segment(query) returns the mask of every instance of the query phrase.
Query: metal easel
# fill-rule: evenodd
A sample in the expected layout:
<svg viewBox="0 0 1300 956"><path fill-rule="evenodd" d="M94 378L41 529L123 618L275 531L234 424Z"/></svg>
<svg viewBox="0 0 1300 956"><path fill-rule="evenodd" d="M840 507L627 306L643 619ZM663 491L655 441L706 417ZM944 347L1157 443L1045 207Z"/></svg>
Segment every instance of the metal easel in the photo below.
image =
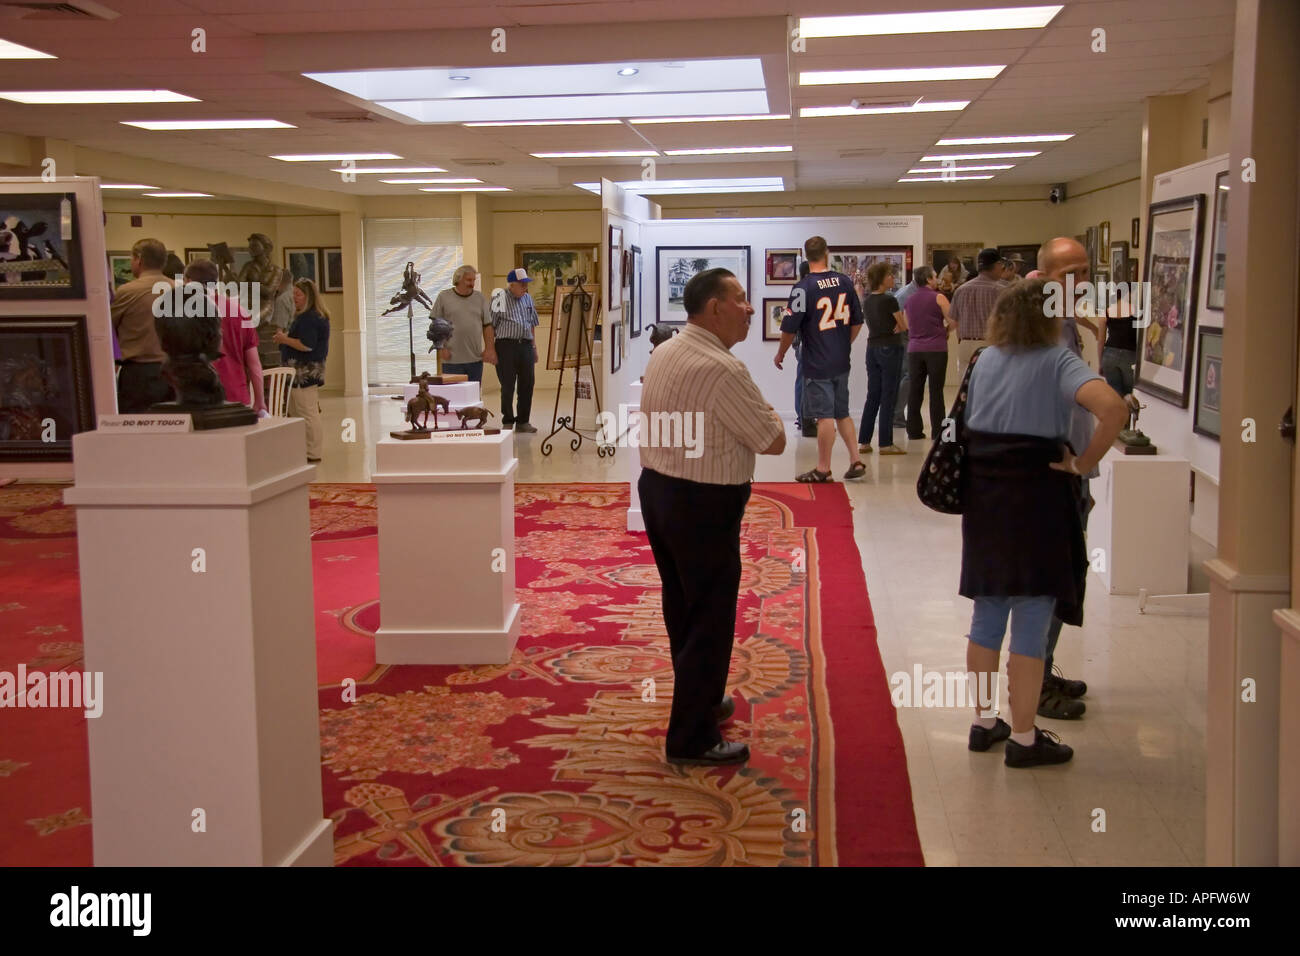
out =
<svg viewBox="0 0 1300 956"><path fill-rule="evenodd" d="M553 448L551 440L559 432L567 430L575 436L570 442L571 450L578 451L585 436L575 428L578 397L578 370L584 365L583 356L585 350L588 366L592 368L591 384L598 418L601 412L601 405L593 356L589 344L587 323L585 317L593 297L591 293L583 288L584 275L577 275L569 293L562 301L562 313L566 319L562 330L566 335L572 329L573 309L578 308L577 329L579 336L574 376L574 386L572 412L570 416L558 416L558 411L567 361L567 355L562 357L553 413L553 429L543 440L540 446L543 456L549 456ZM602 442L598 436L596 440L598 457L614 456L616 449L612 443ZM560 287L556 287L556 295L560 294Z"/></svg>

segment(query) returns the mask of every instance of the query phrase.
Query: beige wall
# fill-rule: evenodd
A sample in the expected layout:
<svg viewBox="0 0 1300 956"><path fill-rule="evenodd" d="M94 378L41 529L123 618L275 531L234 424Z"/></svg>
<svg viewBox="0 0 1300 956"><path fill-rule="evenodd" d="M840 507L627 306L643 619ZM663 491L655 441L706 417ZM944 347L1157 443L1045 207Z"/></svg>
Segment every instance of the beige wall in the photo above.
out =
<svg viewBox="0 0 1300 956"><path fill-rule="evenodd" d="M1084 234L1089 226L1095 226L1106 220L1110 222L1110 242L1131 241L1131 220L1140 216L1140 163L1135 162L1117 167L1067 184L1067 202L1061 206L1063 217L1060 233L1071 236ZM1136 252L1130 248L1130 257L1141 259L1141 247ZM1103 262L1109 262L1109 250L1105 250L1100 257Z"/></svg>

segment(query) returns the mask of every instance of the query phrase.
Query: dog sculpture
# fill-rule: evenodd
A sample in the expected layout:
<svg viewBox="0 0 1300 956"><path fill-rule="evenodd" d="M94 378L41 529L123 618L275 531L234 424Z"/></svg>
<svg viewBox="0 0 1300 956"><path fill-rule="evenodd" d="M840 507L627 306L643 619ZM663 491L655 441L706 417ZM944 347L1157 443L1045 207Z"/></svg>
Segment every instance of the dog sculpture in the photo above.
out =
<svg viewBox="0 0 1300 956"><path fill-rule="evenodd" d="M462 429L471 427L468 422L469 419L476 419L475 423L472 427L476 428L482 428L488 419L495 416L489 410L481 406L469 406L457 410L457 414L460 419Z"/></svg>

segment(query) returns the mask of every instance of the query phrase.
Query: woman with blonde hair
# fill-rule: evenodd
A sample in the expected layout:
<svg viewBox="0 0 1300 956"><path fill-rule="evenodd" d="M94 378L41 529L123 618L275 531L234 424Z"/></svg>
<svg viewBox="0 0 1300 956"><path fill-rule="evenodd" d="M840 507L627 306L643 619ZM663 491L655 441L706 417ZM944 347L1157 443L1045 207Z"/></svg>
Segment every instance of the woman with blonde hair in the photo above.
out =
<svg viewBox="0 0 1300 956"><path fill-rule="evenodd" d="M282 364L294 368L295 374L290 395L290 417L301 417L306 425L308 462L321 461L322 432L318 391L323 386L330 331L329 314L322 302L316 285L311 279L301 278L294 281L293 290L295 316L287 332L278 330L272 339L280 346Z"/></svg>
<svg viewBox="0 0 1300 956"><path fill-rule="evenodd" d="M1060 343L1062 319L1050 313L1042 279L1029 279L1007 288L997 299L985 333L989 346L975 353L966 396L965 496L962 519L963 546L960 594L975 601L967 649L967 667L986 689L997 679L1002 642L1010 622L1011 637L1008 665L1011 726L977 702L968 749L982 752L1008 737L1004 763L1013 768L1067 762L1074 751L1034 726L1042 688L1049 629L1053 616L1080 627L1087 562L1077 485L1110 448L1127 418L1127 406L1099 375ZM1078 405L1100 419L1087 448L1075 450L1068 445L1072 415Z"/></svg>

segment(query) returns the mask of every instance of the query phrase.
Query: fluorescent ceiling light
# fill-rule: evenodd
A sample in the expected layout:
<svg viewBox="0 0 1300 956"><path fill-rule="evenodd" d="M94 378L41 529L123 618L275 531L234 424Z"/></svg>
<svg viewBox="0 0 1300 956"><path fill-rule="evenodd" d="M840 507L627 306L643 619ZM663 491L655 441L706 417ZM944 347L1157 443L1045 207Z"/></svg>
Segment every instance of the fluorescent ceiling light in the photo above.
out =
<svg viewBox="0 0 1300 956"><path fill-rule="evenodd" d="M750 177L746 178L723 178L643 181L639 180L621 181L616 184L627 191L646 195L675 193L686 194L758 192L781 191L785 188L782 177ZM577 187L599 195L600 183L574 183Z"/></svg>
<svg viewBox="0 0 1300 956"><path fill-rule="evenodd" d="M467 187L421 187L419 191L437 193L489 192L512 191L508 187L486 186L482 186L476 187L471 186Z"/></svg>
<svg viewBox="0 0 1300 956"><path fill-rule="evenodd" d="M664 150L664 154L669 156L716 155L792 152L793 146L781 146L726 147Z"/></svg>
<svg viewBox="0 0 1300 956"><path fill-rule="evenodd" d="M954 176L940 176L922 177L900 178L898 183L941 182L947 182L969 180L988 180L994 178L992 175L956 175Z"/></svg>
<svg viewBox="0 0 1300 956"><path fill-rule="evenodd" d="M798 26L800 38L814 38L932 33L1040 28L1046 26L1061 9L1062 5L1045 6L863 15L812 17L800 18Z"/></svg>
<svg viewBox="0 0 1300 956"><path fill-rule="evenodd" d="M760 114L756 115L689 116L685 117L653 117L628 119L628 122L635 125L652 124L686 124L702 122L726 122L768 120L787 120L791 118L789 114Z"/></svg>
<svg viewBox="0 0 1300 956"><path fill-rule="evenodd" d="M1041 155L1041 151L1020 151L1018 152L1001 152L940 155L926 155L921 158L920 162L932 161L955 160L955 161L1015 158L1027 158Z"/></svg>
<svg viewBox="0 0 1300 956"><path fill-rule="evenodd" d="M755 113L768 109L766 92L762 89L719 92L641 93L619 93L566 96L515 96L484 99L460 99L382 100L374 101L377 107L408 117L422 123L464 123L476 121L511 120L532 116L541 119L624 118L644 116L678 115L693 111L701 113L732 114L740 110Z"/></svg>
<svg viewBox="0 0 1300 956"><path fill-rule="evenodd" d="M629 67L618 70L617 73L619 76L628 77L633 76L639 73L639 69Z"/></svg>
<svg viewBox="0 0 1300 956"><path fill-rule="evenodd" d="M0 59L32 59L57 58L57 57L11 41L0 39Z"/></svg>
<svg viewBox="0 0 1300 956"><path fill-rule="evenodd" d="M101 183L100 189L118 189L141 190L156 190L160 188L155 186L139 184L119 184Z"/></svg>
<svg viewBox="0 0 1300 956"><path fill-rule="evenodd" d="M574 120L505 121L469 122L462 125L471 128L504 127L580 126L585 125L621 125L622 120L616 119L572 119Z"/></svg>
<svg viewBox="0 0 1300 956"><path fill-rule="evenodd" d="M1072 138L1075 134L1042 134L1038 135L991 137L956 138L942 139L934 145L938 146L991 145L1025 143L1060 142Z"/></svg>
<svg viewBox="0 0 1300 956"><path fill-rule="evenodd" d="M921 102L908 107L887 107L856 109L851 106L803 107L800 111L800 117L824 117L858 115L874 115L950 111L959 111L966 108L970 101L937 101L933 102Z"/></svg>
<svg viewBox="0 0 1300 956"><path fill-rule="evenodd" d="M419 173L443 173L447 172L445 168L429 166L425 167L417 166L407 167L375 167L350 169L344 168L333 168L331 172L344 173L367 174L396 174Z"/></svg>
<svg viewBox="0 0 1300 956"><path fill-rule="evenodd" d="M404 157L391 153L346 153L342 154L296 154L274 155L269 158L289 162L330 162L376 160L399 160Z"/></svg>
<svg viewBox="0 0 1300 956"><path fill-rule="evenodd" d="M604 158L650 157L654 157L660 154L655 150L649 150L582 151L568 152L533 153L529 154L535 158L550 159Z"/></svg>
<svg viewBox="0 0 1300 956"><path fill-rule="evenodd" d="M154 198L212 198L212 194L197 192L154 192L152 193L145 193L144 195Z"/></svg>
<svg viewBox="0 0 1300 956"><path fill-rule="evenodd" d="M995 78L1005 69L1005 65L988 65L984 66L907 68L801 72L799 81L801 86L824 85L917 82L955 80L978 80Z"/></svg>
<svg viewBox="0 0 1300 956"><path fill-rule="evenodd" d="M189 120L167 121L121 121L121 124L156 131L213 130L263 129L296 128L296 126L272 119L252 119L250 120Z"/></svg>
<svg viewBox="0 0 1300 956"><path fill-rule="evenodd" d="M200 102L195 98L167 90L46 90L42 91L0 91L0 98L20 103L36 105L87 104Z"/></svg>
<svg viewBox="0 0 1300 956"><path fill-rule="evenodd" d="M1006 170L1014 168L1014 164L1008 164L1006 165L984 165L962 166L943 167L943 171L948 172L966 172L987 171ZM915 168L908 171L909 174L931 174L940 171L933 167L927 167L925 168Z"/></svg>
<svg viewBox="0 0 1300 956"><path fill-rule="evenodd" d="M401 178L397 179L385 179L379 181L386 184L475 184L482 183L482 179L472 178Z"/></svg>

